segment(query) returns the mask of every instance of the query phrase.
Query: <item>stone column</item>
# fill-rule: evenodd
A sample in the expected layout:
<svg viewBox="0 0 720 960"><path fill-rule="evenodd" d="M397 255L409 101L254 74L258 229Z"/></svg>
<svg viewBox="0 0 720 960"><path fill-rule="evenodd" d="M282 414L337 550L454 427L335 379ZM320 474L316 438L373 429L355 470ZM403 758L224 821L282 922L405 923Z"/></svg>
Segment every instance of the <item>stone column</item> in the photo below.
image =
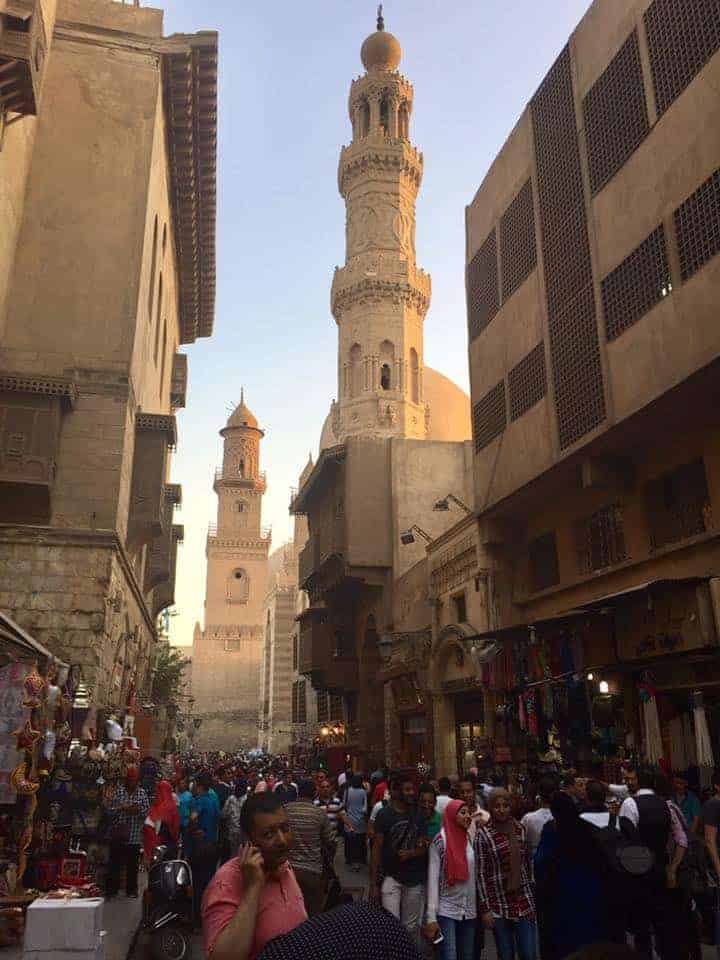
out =
<svg viewBox="0 0 720 960"><path fill-rule="evenodd" d="M388 108L389 120L389 136L393 138L398 138L399 134L399 100L395 97L390 97Z"/></svg>
<svg viewBox="0 0 720 960"><path fill-rule="evenodd" d="M378 357L374 354L371 359L372 365L371 388L373 392L377 391L378 387Z"/></svg>
<svg viewBox="0 0 720 960"><path fill-rule="evenodd" d="M364 389L366 390L370 389L370 357L363 357L364 375Z"/></svg>

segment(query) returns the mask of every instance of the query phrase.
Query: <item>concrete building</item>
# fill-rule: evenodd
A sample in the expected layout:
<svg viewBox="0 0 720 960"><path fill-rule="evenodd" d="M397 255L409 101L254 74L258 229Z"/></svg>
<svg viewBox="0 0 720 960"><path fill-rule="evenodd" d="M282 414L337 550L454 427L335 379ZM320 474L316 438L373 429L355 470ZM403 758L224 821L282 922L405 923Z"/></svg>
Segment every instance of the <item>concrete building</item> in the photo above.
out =
<svg viewBox="0 0 720 960"><path fill-rule="evenodd" d="M366 73L351 85L349 108L353 139L341 152L337 182L347 208L346 263L335 271L330 304L338 327L338 393L322 432L320 456L291 503L291 512L308 517L309 539L299 558L299 586L309 593L310 605L300 613L298 673L309 678L318 694L318 731L334 752L332 763L341 765L346 755L379 762L386 754L385 695L382 679L381 637L393 632L392 584L425 553L420 538L440 533L449 525L446 515L432 510L436 500L450 492L465 496L465 479L470 477L471 453L468 399L459 388L424 364L423 329L431 294L430 277L417 267L415 256L415 203L422 176L423 158L409 140L414 90L397 71L402 53L397 39L385 31L381 17L376 31L365 42L360 53ZM407 531L420 524L415 540Z"/></svg>
<svg viewBox="0 0 720 960"><path fill-rule="evenodd" d="M258 746L258 716L269 569L270 530L262 527L262 500L267 484L265 473L260 470L260 441L264 435L243 397L220 433L223 438L223 463L215 474L214 489L218 497L217 522L209 528L206 546L207 572L204 626L195 625L192 654L192 689L195 700L195 714L203 720L195 742L206 750Z"/></svg>
<svg viewBox="0 0 720 960"><path fill-rule="evenodd" d="M81 663L95 706L120 710L136 692L147 693L159 612L174 602L175 559L183 528L173 523L173 507L180 502L180 487L169 483L170 452L177 442L175 411L185 405L187 357L179 348L211 334L214 312L217 34L163 37L163 11L97 0L5 0L0 17L0 183L0 580L0 607L67 662Z"/></svg>
<svg viewBox="0 0 720 960"><path fill-rule="evenodd" d="M593 665L617 698L615 721L622 749L646 748L645 732L637 726L638 677L651 670L664 720L679 716L689 690L716 690L720 559L716 517L720 500L720 333L716 307L720 294L720 63L717 3L679 0L596 0L568 41L509 136L467 210L467 294L479 566L488 571L489 599L474 626L519 658L528 648L567 644L577 662ZM447 714L442 736L454 735L455 723ZM448 761L454 752L450 744L439 754Z"/></svg>

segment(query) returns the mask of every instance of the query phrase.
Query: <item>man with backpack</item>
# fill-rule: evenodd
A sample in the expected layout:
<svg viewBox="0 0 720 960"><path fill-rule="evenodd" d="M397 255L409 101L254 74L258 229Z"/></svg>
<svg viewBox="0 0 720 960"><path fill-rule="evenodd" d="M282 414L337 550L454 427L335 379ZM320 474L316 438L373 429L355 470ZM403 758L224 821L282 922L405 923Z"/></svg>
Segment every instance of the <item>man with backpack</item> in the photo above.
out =
<svg viewBox="0 0 720 960"><path fill-rule="evenodd" d="M641 845L649 849L653 856L653 865L647 876L644 894L634 906L632 921L636 950L648 958L652 957L652 933L655 934L656 948L661 960L674 960L678 957L676 935L678 926L675 905L667 890L675 886L677 870L687 848L688 840L679 818L667 802L655 793L655 773L652 769L640 767L631 782L637 784L635 792L623 802L619 813L621 829L637 836ZM669 855L672 840L675 845L672 860Z"/></svg>

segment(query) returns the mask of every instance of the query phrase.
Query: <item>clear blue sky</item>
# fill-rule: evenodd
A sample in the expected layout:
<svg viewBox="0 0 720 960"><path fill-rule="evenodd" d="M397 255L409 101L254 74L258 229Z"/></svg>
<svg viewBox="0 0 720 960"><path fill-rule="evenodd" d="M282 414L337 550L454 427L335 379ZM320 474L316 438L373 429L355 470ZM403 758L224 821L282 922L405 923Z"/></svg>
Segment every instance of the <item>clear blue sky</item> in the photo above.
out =
<svg viewBox="0 0 720 960"><path fill-rule="evenodd" d="M171 621L173 643L191 643L193 623L203 615L206 527L216 516L211 474L222 453L218 432L244 384L247 400L266 431L261 457L269 479L263 522L272 524L274 547L290 537L289 493L311 449L316 456L321 426L336 392L336 327L328 306L333 267L344 263L344 204L337 191L337 154L350 137L347 103L350 81L362 71L359 54L363 39L374 30L376 4L362 0L251 1L247 0L166 0L165 33L217 29L220 35L217 269L217 305L214 336L189 347L188 408L179 415L180 440L172 477L183 485L184 505L176 520L185 524L185 543L180 550L176 598L178 615ZM433 302L425 324L425 361L468 389L464 288L464 210L530 97L588 6L587 0L391 0L385 3L386 28L397 36L404 50L400 70L416 87L410 138L425 156L425 174L417 209L418 264L433 275Z"/></svg>

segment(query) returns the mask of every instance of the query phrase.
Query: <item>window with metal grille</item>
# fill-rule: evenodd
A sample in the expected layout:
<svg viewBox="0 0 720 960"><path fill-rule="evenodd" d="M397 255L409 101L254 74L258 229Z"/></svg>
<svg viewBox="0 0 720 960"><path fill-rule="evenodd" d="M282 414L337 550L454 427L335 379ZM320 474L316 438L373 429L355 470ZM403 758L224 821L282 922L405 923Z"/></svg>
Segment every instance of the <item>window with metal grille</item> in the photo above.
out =
<svg viewBox="0 0 720 960"><path fill-rule="evenodd" d="M522 359L510 372L508 376L508 384L510 404L510 415L512 421L516 420L535 405L540 400L545 396L547 387L544 345L542 341Z"/></svg>
<svg viewBox="0 0 720 960"><path fill-rule="evenodd" d="M528 180L502 216L500 224L500 233L502 276L502 295L503 301L507 300L521 285L535 268L537 260L532 187L532 181Z"/></svg>
<svg viewBox="0 0 720 960"><path fill-rule="evenodd" d="M601 288L606 337L609 342L615 339L673 290L667 256L664 229L661 225L602 281Z"/></svg>
<svg viewBox="0 0 720 960"><path fill-rule="evenodd" d="M560 445L564 449L576 442L602 422L605 416L605 404L592 282L593 282L569 51L567 46L548 73L531 103L531 111L537 175L538 201L550 338L550 353Z"/></svg>
<svg viewBox="0 0 720 960"><path fill-rule="evenodd" d="M343 699L341 695L335 694L331 694L329 707L330 711L330 720L334 722L341 721L343 720Z"/></svg>
<svg viewBox="0 0 720 960"><path fill-rule="evenodd" d="M623 527L623 512L620 504L614 503L602 508L580 522L578 529L577 549L578 553L578 563L581 573L596 571L614 565L627 559Z"/></svg>
<svg viewBox="0 0 720 960"><path fill-rule="evenodd" d="M499 305L496 233L494 229L473 258L467 268L468 328L470 342L476 339L498 312Z"/></svg>
<svg viewBox="0 0 720 960"><path fill-rule="evenodd" d="M536 538L529 543L528 548L529 573L530 577L530 587L533 592L544 590L559 583L559 566L557 550L556 536L553 531Z"/></svg>
<svg viewBox="0 0 720 960"><path fill-rule="evenodd" d="M703 459L698 459L666 473L646 483L644 495L651 551L703 533L712 527L712 511Z"/></svg>
<svg viewBox="0 0 720 960"><path fill-rule="evenodd" d="M298 723L307 723L306 681L302 680L303 681L298 681L297 708Z"/></svg>
<svg viewBox="0 0 720 960"><path fill-rule="evenodd" d="M655 0L645 12L644 17L658 116L662 115L688 85L720 47L720 0Z"/></svg>
<svg viewBox="0 0 720 960"><path fill-rule="evenodd" d="M720 251L720 167L675 211L674 218L682 280L686 281Z"/></svg>
<svg viewBox="0 0 720 960"><path fill-rule="evenodd" d="M583 109L592 195L597 193L625 163L649 132L649 126L637 32L633 31L600 77L586 95L583 102Z"/></svg>
<svg viewBox="0 0 720 960"><path fill-rule="evenodd" d="M475 451L479 452L504 430L507 424L504 381L501 381L478 402L473 406L473 427Z"/></svg>
<svg viewBox="0 0 720 960"><path fill-rule="evenodd" d="M330 720L329 711L329 695L327 691L319 691L317 694L317 719L319 723L325 723Z"/></svg>

